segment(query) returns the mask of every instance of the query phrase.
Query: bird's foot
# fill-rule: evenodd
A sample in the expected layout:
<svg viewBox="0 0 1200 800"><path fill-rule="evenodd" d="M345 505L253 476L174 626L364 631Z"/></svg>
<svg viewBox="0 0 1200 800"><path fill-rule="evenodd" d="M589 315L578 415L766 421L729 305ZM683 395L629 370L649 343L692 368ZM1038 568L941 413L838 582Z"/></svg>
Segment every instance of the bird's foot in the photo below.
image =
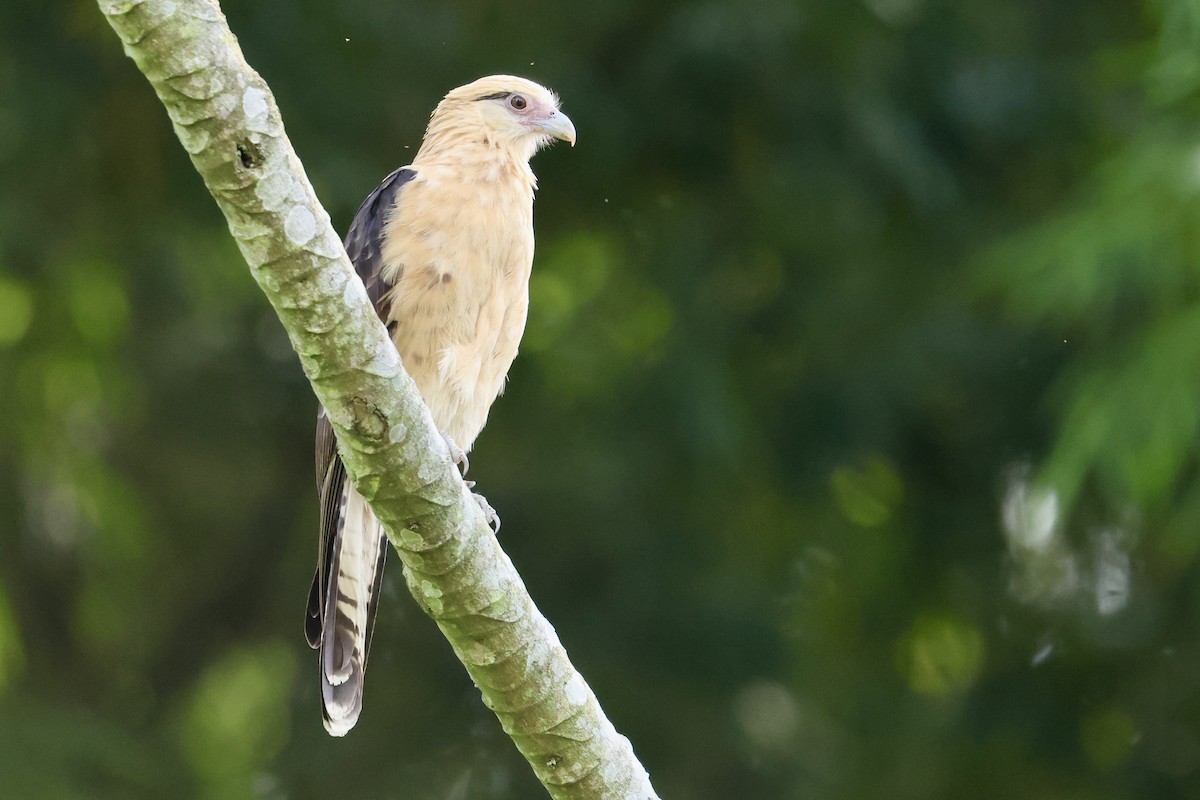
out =
<svg viewBox="0 0 1200 800"><path fill-rule="evenodd" d="M450 456L453 464L461 469L461 474L465 478L470 466L469 460L465 451L457 445L454 441L448 434L442 433L442 436L449 450ZM468 482L468 488L473 485L473 482Z"/></svg>
<svg viewBox="0 0 1200 800"><path fill-rule="evenodd" d="M461 473L464 479L469 469L469 460L464 450L457 445L449 435L442 433L443 438L449 450L450 456L453 464L461 469ZM483 496L473 492L470 493L479 506L484 515L485 520L495 533L499 532L501 524L500 518L495 510ZM477 483L472 480L464 480L466 487L472 491Z"/></svg>
<svg viewBox="0 0 1200 800"><path fill-rule="evenodd" d="M479 494L472 492L472 496L479 506L484 515L485 522L492 528L494 533L498 534L501 526L501 521L497 512L488 502L485 497ZM471 481L471 486L475 483Z"/></svg>

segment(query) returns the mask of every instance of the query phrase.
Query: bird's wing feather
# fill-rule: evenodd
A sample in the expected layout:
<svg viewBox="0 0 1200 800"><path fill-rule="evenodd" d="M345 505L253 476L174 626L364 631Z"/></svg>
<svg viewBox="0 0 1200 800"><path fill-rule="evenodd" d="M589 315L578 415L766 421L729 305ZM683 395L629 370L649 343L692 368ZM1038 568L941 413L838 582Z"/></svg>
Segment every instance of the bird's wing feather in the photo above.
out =
<svg viewBox="0 0 1200 800"><path fill-rule="evenodd" d="M320 501L320 539L317 569L309 596L304 630L310 646L320 649L322 701L325 726L332 735L344 735L356 722L361 709L364 673L378 603L386 551L383 529L365 501L349 483L336 447L336 439L326 412L321 408L316 430L316 476ZM388 288L381 274L381 249L384 226L401 188L417 175L411 168L401 168L388 175L360 206L343 243L381 319L388 318Z"/></svg>
<svg viewBox="0 0 1200 800"><path fill-rule="evenodd" d="M395 204L400 189L417 175L416 171L405 166L389 174L363 202L357 212L344 240L345 247L381 319L386 320L390 303L386 296L388 288L381 276L381 253L384 227L388 216Z"/></svg>
<svg viewBox="0 0 1200 800"><path fill-rule="evenodd" d="M317 485L319 501L319 544L317 570L311 587L305 623L306 637L311 647L317 648L321 645L326 591L329 585L329 571L338 529L340 510L346 484L346 476L344 466L336 451L336 438L324 408L319 411L316 433L316 451Z"/></svg>

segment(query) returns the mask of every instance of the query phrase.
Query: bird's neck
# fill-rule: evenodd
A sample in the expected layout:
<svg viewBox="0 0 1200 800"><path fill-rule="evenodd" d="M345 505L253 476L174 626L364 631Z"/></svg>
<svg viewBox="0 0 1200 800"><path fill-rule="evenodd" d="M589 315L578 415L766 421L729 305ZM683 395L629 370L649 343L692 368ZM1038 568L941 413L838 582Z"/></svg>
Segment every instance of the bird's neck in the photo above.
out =
<svg viewBox="0 0 1200 800"><path fill-rule="evenodd" d="M445 124L428 129L421 147L412 163L412 167L433 166L447 167L468 174L472 179L483 182L516 180L528 184L531 191L536 188L536 179L529 165L536 142L498 140L488 131L481 132L478 126L467 123L463 125Z"/></svg>

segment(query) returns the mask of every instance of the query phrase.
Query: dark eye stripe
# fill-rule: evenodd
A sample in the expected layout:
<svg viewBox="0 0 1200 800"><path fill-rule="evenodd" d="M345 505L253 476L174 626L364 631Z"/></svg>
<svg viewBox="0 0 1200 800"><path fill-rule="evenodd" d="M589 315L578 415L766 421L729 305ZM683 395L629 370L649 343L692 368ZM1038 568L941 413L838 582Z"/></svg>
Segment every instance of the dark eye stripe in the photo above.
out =
<svg viewBox="0 0 1200 800"><path fill-rule="evenodd" d="M510 96L513 92L507 92L501 91L477 98L477 100L481 101L499 99L504 99Z"/></svg>

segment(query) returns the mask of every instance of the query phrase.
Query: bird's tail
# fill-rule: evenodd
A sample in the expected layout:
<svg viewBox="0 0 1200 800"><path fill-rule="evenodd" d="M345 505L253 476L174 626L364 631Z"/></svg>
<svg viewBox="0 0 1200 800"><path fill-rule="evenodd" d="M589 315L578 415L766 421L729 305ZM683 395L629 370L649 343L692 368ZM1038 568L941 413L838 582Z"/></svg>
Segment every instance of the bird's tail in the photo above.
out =
<svg viewBox="0 0 1200 800"><path fill-rule="evenodd" d="M319 649L323 716L326 729L332 736L343 736L355 725L361 711L365 668L380 590L386 551L386 538L382 527L366 502L347 480L343 487L332 543L315 578L309 602L310 622L318 613L320 626L309 626L309 643Z"/></svg>

